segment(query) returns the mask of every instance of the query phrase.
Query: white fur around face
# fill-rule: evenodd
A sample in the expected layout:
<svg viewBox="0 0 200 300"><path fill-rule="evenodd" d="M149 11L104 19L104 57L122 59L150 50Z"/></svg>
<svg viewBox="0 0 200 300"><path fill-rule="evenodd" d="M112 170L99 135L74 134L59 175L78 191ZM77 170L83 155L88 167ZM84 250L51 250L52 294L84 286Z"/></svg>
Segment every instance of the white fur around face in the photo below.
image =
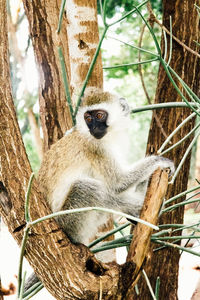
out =
<svg viewBox="0 0 200 300"><path fill-rule="evenodd" d="M127 127L125 123L127 123L127 119L128 119L124 114L120 105L117 101L113 101L108 103L104 102L100 104L96 104L91 106L88 106L80 107L77 116L77 129L82 133L87 135L89 134L90 136L89 130L86 123L84 119L84 114L86 111L93 110L104 110L109 113L108 114L107 124L109 128L108 127L108 131L114 130L115 131L124 129L124 125Z"/></svg>
<svg viewBox="0 0 200 300"><path fill-rule="evenodd" d="M129 145L128 130L130 126L130 119L128 115L123 111L122 107L119 102L119 98L114 100L109 102L102 102L102 103L89 106L80 107L77 116L77 123L76 127L78 131L84 135L88 140L99 144L105 147L113 152L120 153L122 150L123 156L127 153ZM107 124L108 126L106 135L102 139L98 140L90 134L89 129L84 119L84 113L89 110L105 110L108 114Z"/></svg>

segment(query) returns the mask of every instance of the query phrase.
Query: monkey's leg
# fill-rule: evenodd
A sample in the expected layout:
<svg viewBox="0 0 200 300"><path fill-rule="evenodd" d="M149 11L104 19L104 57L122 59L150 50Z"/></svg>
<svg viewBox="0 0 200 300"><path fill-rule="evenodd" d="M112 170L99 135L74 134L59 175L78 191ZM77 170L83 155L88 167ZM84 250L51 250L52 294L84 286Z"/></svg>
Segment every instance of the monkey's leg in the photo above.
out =
<svg viewBox="0 0 200 300"><path fill-rule="evenodd" d="M71 240L75 243L80 243L88 245L91 239L95 236L98 231L98 227L103 224L108 220L110 216L108 213L105 213L94 211L80 213L70 214L62 216L56 218L58 222L62 228ZM105 187L98 181L89 178L85 180L78 180L73 183L69 191L64 205L61 210L65 210L70 209L95 206L107 207L105 201L106 196ZM35 284L39 280L34 272L26 281L24 291L26 291Z"/></svg>
<svg viewBox="0 0 200 300"><path fill-rule="evenodd" d="M98 231L98 228L102 225L106 223L109 217L109 214L98 211L88 211L60 216L56 218L58 222L62 228L66 233L71 240L76 243L84 243L86 246L89 242L95 235ZM61 210L73 209L77 208L92 207L96 206L99 207L108 207L107 201L110 196L102 182L94 179L86 178L87 179L79 180L75 181L71 186L66 198L65 202Z"/></svg>
<svg viewBox="0 0 200 300"><path fill-rule="evenodd" d="M65 204L63 205L62 210L95 206L100 207L108 208L119 211L124 212L136 216L138 216L142 206L143 200L133 199L133 196L127 196L122 193L122 194L115 195L112 191L108 191L106 187L102 182L92 179L86 179L82 180L78 180L73 183L70 189L66 198ZM66 215L57 217L57 221L68 236L73 242L84 243L82 244L88 245L89 241L95 236L101 226L105 224L110 216L108 213L96 210L98 211L93 211L83 212L72 214L66 214Z"/></svg>

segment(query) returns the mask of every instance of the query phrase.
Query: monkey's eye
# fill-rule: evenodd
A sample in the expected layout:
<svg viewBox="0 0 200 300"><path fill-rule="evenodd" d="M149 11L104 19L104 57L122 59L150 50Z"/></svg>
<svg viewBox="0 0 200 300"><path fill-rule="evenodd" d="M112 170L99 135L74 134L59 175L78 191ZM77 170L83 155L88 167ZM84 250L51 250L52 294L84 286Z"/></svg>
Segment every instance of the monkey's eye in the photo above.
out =
<svg viewBox="0 0 200 300"><path fill-rule="evenodd" d="M84 118L87 123L91 123L92 119L91 115L90 115L87 113L85 113L84 116Z"/></svg>
<svg viewBox="0 0 200 300"><path fill-rule="evenodd" d="M96 115L96 119L101 120L103 120L105 117L105 113L101 112L98 112Z"/></svg>

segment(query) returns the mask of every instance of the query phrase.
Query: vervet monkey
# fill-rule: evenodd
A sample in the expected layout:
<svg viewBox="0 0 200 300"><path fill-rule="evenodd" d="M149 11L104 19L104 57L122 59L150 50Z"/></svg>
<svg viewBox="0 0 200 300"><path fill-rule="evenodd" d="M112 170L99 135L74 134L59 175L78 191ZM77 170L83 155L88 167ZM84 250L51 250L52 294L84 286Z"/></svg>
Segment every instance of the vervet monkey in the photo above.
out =
<svg viewBox="0 0 200 300"><path fill-rule="evenodd" d="M74 129L52 146L45 156L39 171L38 179L41 189L53 212L70 209L95 206L108 208L123 212L138 217L143 204L145 194L148 180L152 174L158 167L162 168L169 168L173 174L174 168L174 163L168 159L158 156L148 156L129 167L126 161L127 155L125 150L128 139L127 136L127 131L129 124L129 107L125 99L110 94L96 89L90 89L84 96L76 118L77 123ZM57 217L57 221L68 236L72 242L87 244L95 237L99 227L106 223L109 217L107 213L95 211L90 211Z"/></svg>

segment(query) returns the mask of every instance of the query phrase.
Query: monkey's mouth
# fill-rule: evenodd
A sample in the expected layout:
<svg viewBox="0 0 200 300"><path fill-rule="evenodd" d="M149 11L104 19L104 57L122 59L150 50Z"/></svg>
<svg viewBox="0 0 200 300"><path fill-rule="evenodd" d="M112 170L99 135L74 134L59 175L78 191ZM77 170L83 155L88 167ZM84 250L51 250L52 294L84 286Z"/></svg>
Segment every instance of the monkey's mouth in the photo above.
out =
<svg viewBox="0 0 200 300"><path fill-rule="evenodd" d="M104 137L107 131L105 130L103 131L94 131L90 132L92 136L93 136L97 139L100 139Z"/></svg>

